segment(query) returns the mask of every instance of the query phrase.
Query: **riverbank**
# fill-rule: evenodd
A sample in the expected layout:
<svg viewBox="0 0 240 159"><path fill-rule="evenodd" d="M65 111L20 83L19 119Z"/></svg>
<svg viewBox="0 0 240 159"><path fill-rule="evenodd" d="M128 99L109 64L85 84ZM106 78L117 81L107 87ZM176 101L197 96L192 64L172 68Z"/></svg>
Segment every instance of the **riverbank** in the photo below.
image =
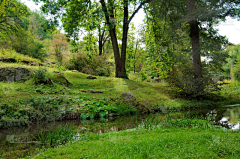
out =
<svg viewBox="0 0 240 159"><path fill-rule="evenodd" d="M33 158L106 158L240 158L240 135L239 131L235 131L212 128L206 128L196 126L192 127L186 127L178 125L171 125L171 127L164 127L149 129L140 128L135 130L132 129L119 132L114 132L103 134L92 134L72 143L54 148L50 148L38 154ZM197 122L191 119L190 123Z"/></svg>
<svg viewBox="0 0 240 159"><path fill-rule="evenodd" d="M239 92L240 86L222 86L223 89L219 92L210 94L205 99L193 100L182 97L171 87L166 82L162 81L158 83L152 82L141 81L141 76L137 73L129 73L129 79L123 79L112 77L106 77L96 76L96 79L87 79L89 75L78 72L67 71L61 71L61 73L70 83L69 87L58 81L53 81L53 85L35 85L31 79L24 82L6 83L8 82L0 82L0 117L0 128L7 128L17 126L23 126L38 122L38 123L58 120L82 118L82 119L99 118L107 118L112 116L127 115L141 113L137 109L120 99L121 94L124 92L128 92L135 96L140 101L145 104L152 112L161 112L165 113L171 111L177 111L217 107L227 105L240 103ZM57 68L47 68L50 77L54 79L55 76L59 74ZM3 63L5 67L11 66L12 64ZM36 69L39 67L32 66L27 66Z"/></svg>

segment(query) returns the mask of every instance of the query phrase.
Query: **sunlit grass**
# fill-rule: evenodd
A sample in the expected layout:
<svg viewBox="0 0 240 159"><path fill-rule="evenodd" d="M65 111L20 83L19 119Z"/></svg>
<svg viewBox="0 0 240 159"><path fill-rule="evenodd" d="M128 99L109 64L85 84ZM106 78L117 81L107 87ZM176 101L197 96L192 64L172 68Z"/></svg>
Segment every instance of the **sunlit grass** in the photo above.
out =
<svg viewBox="0 0 240 159"><path fill-rule="evenodd" d="M38 59L36 59L29 56L17 53L15 53L17 52L13 50L1 49L0 50L0 58L3 57L12 58L19 62L22 62L20 61L25 60L39 63L42 62Z"/></svg>
<svg viewBox="0 0 240 159"><path fill-rule="evenodd" d="M179 128L175 127L169 128L157 128L149 130L144 129L134 130L129 130L98 135L94 134L91 135L81 141L75 142L66 146L47 150L39 154L34 158L240 158L240 150L239 133L230 131L228 132L222 130L195 128L185 128L181 127Z"/></svg>

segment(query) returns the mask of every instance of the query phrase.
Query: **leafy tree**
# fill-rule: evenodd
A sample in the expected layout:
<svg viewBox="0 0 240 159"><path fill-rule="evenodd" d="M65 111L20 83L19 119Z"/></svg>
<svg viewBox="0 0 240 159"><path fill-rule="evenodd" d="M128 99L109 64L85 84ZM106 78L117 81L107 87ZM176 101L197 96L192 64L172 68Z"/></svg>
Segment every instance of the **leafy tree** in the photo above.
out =
<svg viewBox="0 0 240 159"><path fill-rule="evenodd" d="M227 62L223 67L226 73L225 74L231 77L232 80L232 77L233 73L232 73L234 66L238 60L237 61L239 54L240 56L240 45L230 45L226 48L225 52L230 56L226 59Z"/></svg>
<svg viewBox="0 0 240 159"><path fill-rule="evenodd" d="M21 28L23 28L27 29L28 25L27 21L26 16L28 16L30 12L29 11L27 7L23 4L15 0L0 0L0 41L2 45L6 45L6 43L8 43L16 33L18 33Z"/></svg>
<svg viewBox="0 0 240 159"><path fill-rule="evenodd" d="M56 55L58 62L62 63L63 56L63 52L67 50L68 49L68 45L69 45L67 41L67 37L63 34L54 34L53 37L52 46L54 49L54 51Z"/></svg>
<svg viewBox="0 0 240 159"><path fill-rule="evenodd" d="M69 1L65 0L48 1L40 0L45 3L42 8L43 11L52 15L55 15L52 22L56 22L57 18L61 18L66 32L73 37L76 37L77 32L79 32L79 27L81 27L81 23L84 22L85 17L88 17L90 10L94 9L93 12L100 12L104 13L104 20L109 32L111 38L112 44L115 60L116 69L115 73L115 77L126 78L126 70L125 66L126 56L127 41L128 31L129 25L132 19L139 10L145 4L149 2L149 0L111 0L107 1L103 0L100 0L101 8L95 5L99 3L95 1L94 2L87 0L82 0L78 1L74 0ZM116 28L122 21L123 24L121 31L122 35L121 55L120 52L117 35L118 34ZM129 16L130 10L130 4L134 6L135 10L133 10L132 14L133 15ZM118 21L120 16L122 20ZM123 8L123 12L119 12L122 10ZM90 14L94 16L96 14ZM63 9L64 13L62 14ZM68 22L65 20L68 19Z"/></svg>
<svg viewBox="0 0 240 159"><path fill-rule="evenodd" d="M154 31L154 37L157 43L165 47L165 53L161 55L162 60L170 59L170 61L174 62L174 56L176 56L176 44L178 44L180 38L183 39L180 34L184 33L184 38L189 39L185 36L188 34L191 45L182 45L186 47L179 46L180 50L179 55L187 57L191 60L192 66L192 70L190 67L186 67L186 70L188 70L189 77L195 77L192 80L195 91L203 94L206 87L205 77L209 75L209 70L206 68L204 71L202 68L207 66L201 62L201 56L207 56L212 58L212 63L220 65L219 64L225 59L218 55L222 54L223 55L221 51L228 42L224 37L218 35L216 30L213 28L213 24L216 24L220 21L217 19L224 20L227 15L234 16L238 16L239 12L234 8L240 3L235 1L197 1L193 0L175 1L170 1L154 0L151 4L149 9L154 23L152 27ZM176 67L168 67L170 72L177 71L172 68L178 68ZM183 31L176 34L179 28ZM177 65L174 63L170 63L170 66ZM188 66L189 62L184 65ZM189 53L191 50L191 58ZM183 89L186 87L182 86L181 88Z"/></svg>

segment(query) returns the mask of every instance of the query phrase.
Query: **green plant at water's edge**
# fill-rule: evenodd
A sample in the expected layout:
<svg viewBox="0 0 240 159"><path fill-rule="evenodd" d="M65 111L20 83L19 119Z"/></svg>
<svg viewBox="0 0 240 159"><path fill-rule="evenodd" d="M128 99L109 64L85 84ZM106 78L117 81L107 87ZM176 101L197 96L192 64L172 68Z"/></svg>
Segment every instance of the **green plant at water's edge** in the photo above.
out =
<svg viewBox="0 0 240 159"><path fill-rule="evenodd" d="M139 128L149 129L153 129L157 127L166 128L201 128L205 129L214 128L214 126L209 122L205 120L200 120L196 118L192 119L186 119L188 118L180 119L174 119L170 116L168 115L166 119L156 119L156 116L149 115L149 117L145 119L144 118L140 124L136 119L137 126L138 124L139 126Z"/></svg>
<svg viewBox="0 0 240 159"><path fill-rule="evenodd" d="M36 137L34 137L35 140L45 145L49 145L50 147L54 147L58 145L66 144L67 143L75 138L76 138L75 131L73 127L66 124L65 126L59 127L53 131L43 132L36 132Z"/></svg>

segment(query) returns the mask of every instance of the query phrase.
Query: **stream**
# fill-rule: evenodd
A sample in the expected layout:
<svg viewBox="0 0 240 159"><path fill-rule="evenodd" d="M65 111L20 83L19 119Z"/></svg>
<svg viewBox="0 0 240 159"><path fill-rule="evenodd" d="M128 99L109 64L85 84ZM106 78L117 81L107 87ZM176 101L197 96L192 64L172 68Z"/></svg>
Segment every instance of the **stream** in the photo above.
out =
<svg viewBox="0 0 240 159"><path fill-rule="evenodd" d="M31 143L17 143L11 142L11 139L17 136L18 137L31 139L35 136L37 131L40 132L45 132L52 131L58 128L67 124L77 130L77 133L83 133L87 132L98 133L103 133L113 131L119 131L133 128L137 127L140 122L144 119L148 118L150 115L131 115L133 116L128 116L112 117L107 119L85 120L70 120L58 121L45 124L37 124L26 127L14 128L4 129L0 129L0 159L3 152L3 158L22 158L27 156L33 154L37 153L40 148L41 150L41 144ZM214 125L218 125L226 129L239 129L240 121L240 105L232 105L230 106L224 106L226 107L210 110L208 109L195 111L177 112L170 113L166 114L152 114L158 119L163 119L168 117L176 119L185 118L199 118L211 121Z"/></svg>

